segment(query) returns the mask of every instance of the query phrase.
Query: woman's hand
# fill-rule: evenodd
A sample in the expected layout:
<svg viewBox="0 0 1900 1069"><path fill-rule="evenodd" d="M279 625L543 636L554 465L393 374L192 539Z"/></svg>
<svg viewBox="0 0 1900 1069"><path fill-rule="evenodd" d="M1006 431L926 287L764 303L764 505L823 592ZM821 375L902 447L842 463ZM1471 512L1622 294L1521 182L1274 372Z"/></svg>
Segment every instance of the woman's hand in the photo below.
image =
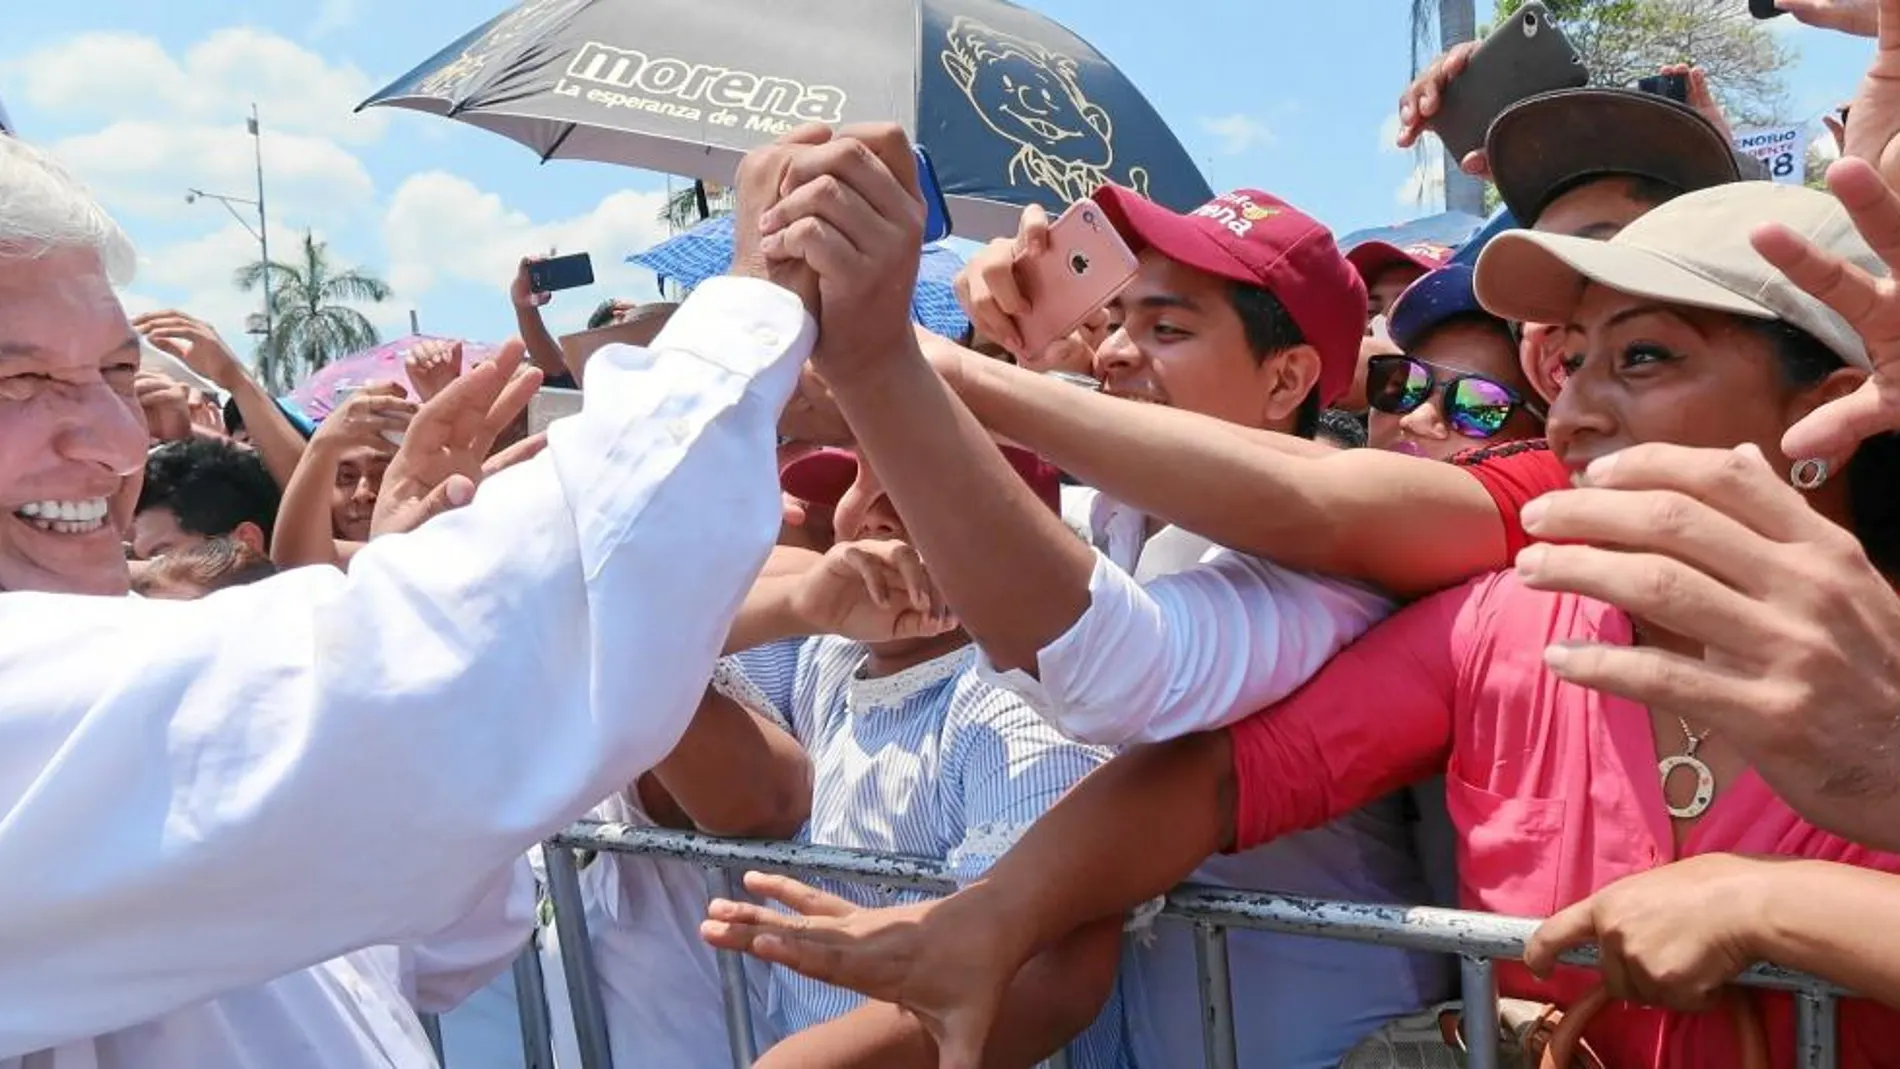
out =
<svg viewBox="0 0 1900 1069"><path fill-rule="evenodd" d="M1761 958L1758 949L1767 937L1766 901L1771 883L1784 861L1715 854L1694 857L1620 880L1545 921L1527 944L1524 961L1538 977L1548 977L1563 952L1591 943L1598 945L1606 988L1612 998L1689 1013L1712 1009L1723 987Z"/></svg>
<svg viewBox="0 0 1900 1069"><path fill-rule="evenodd" d="M952 631L958 625L913 546L900 541L859 541L833 545L817 565L804 573L790 599L794 612L812 634L833 634L864 643L931 637Z"/></svg>
<svg viewBox="0 0 1900 1069"><path fill-rule="evenodd" d="M353 448L368 447L384 453L393 453L417 413L417 405L408 399L403 388L397 383L375 383L360 390L330 412L319 425L312 439L313 446L339 452Z"/></svg>

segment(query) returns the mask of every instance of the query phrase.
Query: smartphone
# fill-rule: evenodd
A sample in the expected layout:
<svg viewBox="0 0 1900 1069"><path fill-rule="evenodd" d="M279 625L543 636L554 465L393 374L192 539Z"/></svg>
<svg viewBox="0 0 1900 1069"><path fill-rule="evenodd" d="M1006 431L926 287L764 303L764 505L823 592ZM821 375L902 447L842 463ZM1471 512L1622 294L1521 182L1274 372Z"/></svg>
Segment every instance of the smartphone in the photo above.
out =
<svg viewBox="0 0 1900 1069"><path fill-rule="evenodd" d="M923 237L926 244L942 241L951 235L952 225L947 203L930 156L922 146L914 147L920 189L927 212Z"/></svg>
<svg viewBox="0 0 1900 1069"><path fill-rule="evenodd" d="M1663 97L1679 103L1687 104L1689 95L1689 78L1686 73L1652 75L1638 80L1637 87L1639 91Z"/></svg>
<svg viewBox="0 0 1900 1069"><path fill-rule="evenodd" d="M1483 147L1488 130L1498 115L1515 103L1546 92L1588 85L1588 73L1578 52L1558 28L1543 5L1532 2L1525 5L1500 24L1472 54L1463 72L1445 84L1438 111L1426 125L1435 132L1456 161Z"/></svg>
<svg viewBox="0 0 1900 1069"><path fill-rule="evenodd" d="M1762 20L1771 19L1786 14L1778 6L1775 0L1750 0L1750 13L1755 19Z"/></svg>
<svg viewBox="0 0 1900 1069"><path fill-rule="evenodd" d="M542 433L551 422L576 414L581 410L583 394L581 390L545 387L538 390L530 400L527 413L527 427L530 434Z"/></svg>
<svg viewBox="0 0 1900 1069"><path fill-rule="evenodd" d="M1090 315L1106 305L1137 274L1138 260L1093 200L1085 198L1073 203L1050 228L1048 248L1042 254L1018 261L1014 271L1029 308L1018 324L1027 353L1035 354L1072 332Z"/></svg>
<svg viewBox="0 0 1900 1069"><path fill-rule="evenodd" d="M589 254L583 252L539 261L528 266L531 292L545 293L591 285L595 278Z"/></svg>

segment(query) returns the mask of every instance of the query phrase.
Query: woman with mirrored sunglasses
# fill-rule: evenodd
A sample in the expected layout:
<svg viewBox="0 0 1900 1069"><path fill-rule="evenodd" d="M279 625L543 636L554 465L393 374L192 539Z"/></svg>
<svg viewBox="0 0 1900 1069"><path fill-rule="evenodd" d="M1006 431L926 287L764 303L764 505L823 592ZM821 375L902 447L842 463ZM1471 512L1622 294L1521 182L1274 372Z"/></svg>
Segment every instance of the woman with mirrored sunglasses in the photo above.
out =
<svg viewBox="0 0 1900 1069"><path fill-rule="evenodd" d="M1523 373L1516 336L1507 322L1484 311L1477 303L1470 266L1456 265L1434 271L1413 284L1394 304L1387 328L1402 354L1374 356L1367 363L1366 393L1369 406L1369 446L1443 461L1472 448L1542 437L1544 413Z"/></svg>

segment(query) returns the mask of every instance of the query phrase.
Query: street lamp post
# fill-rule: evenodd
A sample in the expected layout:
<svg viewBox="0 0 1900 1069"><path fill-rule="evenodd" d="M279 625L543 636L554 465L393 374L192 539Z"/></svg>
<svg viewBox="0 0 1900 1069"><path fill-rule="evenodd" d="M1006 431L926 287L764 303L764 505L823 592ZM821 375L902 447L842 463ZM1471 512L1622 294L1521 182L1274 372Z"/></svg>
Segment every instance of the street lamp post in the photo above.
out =
<svg viewBox="0 0 1900 1069"><path fill-rule="evenodd" d="M197 188L189 188L185 198L187 203L195 203L202 199L214 200L222 204L227 210L259 244L261 258L264 268L262 276L263 294L263 323L262 336L268 341L274 331L264 176L261 151L261 134L257 106L253 103L251 115L247 119L247 131L255 139L257 198L253 199L208 192ZM246 205L257 212L257 224L254 228L246 215L238 210L237 205Z"/></svg>

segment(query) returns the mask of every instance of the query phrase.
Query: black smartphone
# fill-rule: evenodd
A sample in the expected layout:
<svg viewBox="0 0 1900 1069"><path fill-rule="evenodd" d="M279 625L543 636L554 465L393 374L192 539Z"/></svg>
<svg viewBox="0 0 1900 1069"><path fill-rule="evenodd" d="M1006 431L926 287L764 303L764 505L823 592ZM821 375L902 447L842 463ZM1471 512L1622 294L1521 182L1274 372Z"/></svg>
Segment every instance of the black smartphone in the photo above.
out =
<svg viewBox="0 0 1900 1069"><path fill-rule="evenodd" d="M927 211L923 240L926 244L941 241L950 236L952 227L947 203L930 156L922 146L914 147L920 191Z"/></svg>
<svg viewBox="0 0 1900 1069"><path fill-rule="evenodd" d="M1776 0L1750 0L1749 6L1751 15L1756 19L1762 20L1775 18L1786 13L1777 6Z"/></svg>
<svg viewBox="0 0 1900 1069"><path fill-rule="evenodd" d="M1687 104L1689 95L1689 75L1682 73L1652 75L1639 79L1637 85L1639 91L1663 97L1679 103Z"/></svg>
<svg viewBox="0 0 1900 1069"><path fill-rule="evenodd" d="M589 254L583 252L544 260L528 265L530 288L533 292L545 293L591 285L595 278Z"/></svg>
<svg viewBox="0 0 1900 1069"><path fill-rule="evenodd" d="M1588 83L1588 73L1577 50L1566 38L1541 3L1527 3L1502 22L1472 54L1463 71L1445 85L1440 106L1428 124L1456 160L1482 147L1491 124L1509 106L1535 95L1566 88L1580 88Z"/></svg>

